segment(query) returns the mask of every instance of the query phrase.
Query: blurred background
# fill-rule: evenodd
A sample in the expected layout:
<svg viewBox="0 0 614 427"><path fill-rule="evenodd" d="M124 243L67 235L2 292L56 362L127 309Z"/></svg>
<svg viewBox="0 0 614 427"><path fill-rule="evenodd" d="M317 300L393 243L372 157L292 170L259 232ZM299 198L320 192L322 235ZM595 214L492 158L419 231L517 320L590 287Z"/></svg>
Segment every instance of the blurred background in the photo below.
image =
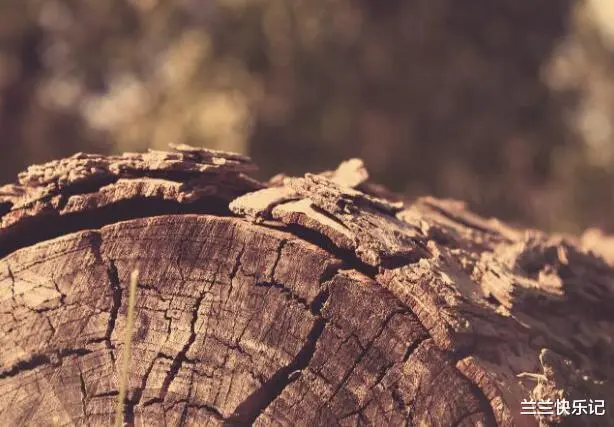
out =
<svg viewBox="0 0 614 427"><path fill-rule="evenodd" d="M553 230L577 232L590 225L614 232L614 2L610 0L418 0L409 2L397 0L104 0L0 0L0 183L7 183L29 164L65 156L78 151L109 153L167 147L169 141L249 153L260 166L262 179L279 172L295 174L332 168L348 157L362 157L375 180L409 197L427 194L465 199L474 210L518 223Z"/></svg>

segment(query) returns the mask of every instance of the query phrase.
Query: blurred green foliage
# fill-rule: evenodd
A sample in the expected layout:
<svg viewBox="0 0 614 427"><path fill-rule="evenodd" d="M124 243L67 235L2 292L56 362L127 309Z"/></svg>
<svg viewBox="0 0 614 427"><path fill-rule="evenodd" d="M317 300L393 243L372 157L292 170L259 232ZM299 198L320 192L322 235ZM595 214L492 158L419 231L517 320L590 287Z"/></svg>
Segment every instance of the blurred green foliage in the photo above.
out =
<svg viewBox="0 0 614 427"><path fill-rule="evenodd" d="M541 228L576 231L592 224L614 230L614 5L610 0L543 0L535 2L512 0L423 0L414 2L365 0L106 0L0 0L0 181L9 182L26 165L82 151L109 152L133 151L180 142L249 153L261 165L263 178L281 171L293 174L330 168L343 159L362 156L375 179L410 197L426 193L467 200L476 211Z"/></svg>

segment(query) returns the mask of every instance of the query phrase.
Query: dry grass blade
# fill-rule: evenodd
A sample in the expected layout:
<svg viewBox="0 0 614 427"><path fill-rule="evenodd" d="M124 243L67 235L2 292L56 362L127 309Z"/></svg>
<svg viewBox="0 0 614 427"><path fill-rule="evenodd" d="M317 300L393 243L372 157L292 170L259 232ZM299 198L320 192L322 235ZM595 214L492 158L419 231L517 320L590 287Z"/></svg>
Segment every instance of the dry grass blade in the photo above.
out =
<svg viewBox="0 0 614 427"><path fill-rule="evenodd" d="M120 387L116 409L115 427L119 427L123 426L124 416L124 402L126 394L128 374L131 352L132 337L134 328L134 312L139 272L138 270L134 270L131 274L130 281L128 305L128 310L127 323L125 331L123 356L120 381Z"/></svg>

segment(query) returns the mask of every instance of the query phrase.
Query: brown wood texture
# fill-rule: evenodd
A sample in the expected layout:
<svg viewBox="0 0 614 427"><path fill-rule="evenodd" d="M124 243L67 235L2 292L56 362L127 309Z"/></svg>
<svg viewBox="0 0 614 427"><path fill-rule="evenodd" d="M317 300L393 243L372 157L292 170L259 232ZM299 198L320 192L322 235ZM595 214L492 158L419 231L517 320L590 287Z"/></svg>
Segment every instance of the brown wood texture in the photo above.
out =
<svg viewBox="0 0 614 427"><path fill-rule="evenodd" d="M614 274L611 240L593 230L581 237L550 236L535 230L521 230L472 214L459 202L427 198L405 203L370 181L361 160L346 161L335 171L294 178L281 176L262 184L245 175L255 168L244 156L176 145L170 151L107 157L82 154L26 170L16 184L0 187L0 424L9 426L112 425L119 387L119 364L125 332L128 278L133 269L140 269L125 415L127 425L432 426L462 426L613 425L614 323ZM606 399L606 417L569 417L520 415L522 399Z"/></svg>

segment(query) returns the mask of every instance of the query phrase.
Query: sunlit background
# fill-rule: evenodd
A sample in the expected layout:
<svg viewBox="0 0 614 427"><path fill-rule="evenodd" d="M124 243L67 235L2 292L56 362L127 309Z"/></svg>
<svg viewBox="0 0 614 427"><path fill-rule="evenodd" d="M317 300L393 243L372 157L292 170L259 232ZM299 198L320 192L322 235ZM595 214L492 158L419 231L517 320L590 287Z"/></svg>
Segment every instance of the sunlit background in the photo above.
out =
<svg viewBox="0 0 614 427"><path fill-rule="evenodd" d="M477 212L540 228L577 232L590 225L614 232L614 2L610 0L463 0L291 0L104 0L0 0L0 183L9 182L29 164L65 156L77 151L113 153L165 147L171 141L248 153L260 164L262 179L281 171L292 174L329 169L347 157L363 157L374 179L409 197L426 194L464 199Z"/></svg>

